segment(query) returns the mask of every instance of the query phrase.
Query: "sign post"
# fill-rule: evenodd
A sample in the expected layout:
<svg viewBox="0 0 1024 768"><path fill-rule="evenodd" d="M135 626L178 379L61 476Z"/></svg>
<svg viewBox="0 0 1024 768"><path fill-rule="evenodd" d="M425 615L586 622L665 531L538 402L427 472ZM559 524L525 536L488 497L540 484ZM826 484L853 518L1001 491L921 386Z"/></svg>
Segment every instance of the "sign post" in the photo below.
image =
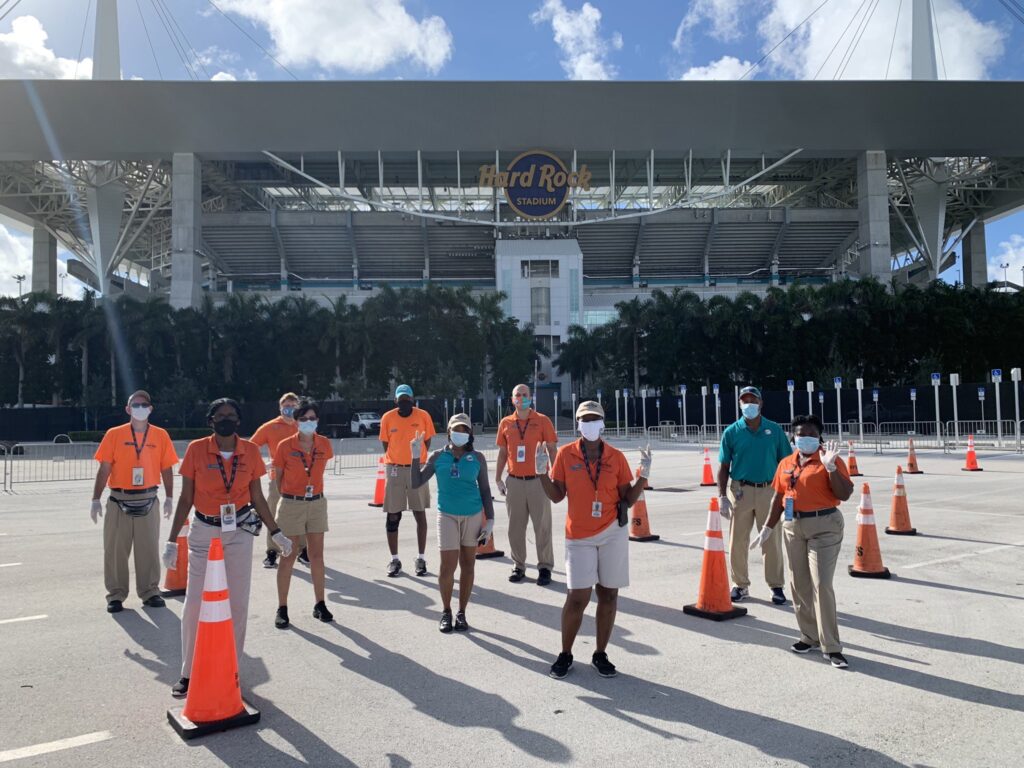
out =
<svg viewBox="0 0 1024 768"><path fill-rule="evenodd" d="M554 427L557 437L558 429L559 407L559 397L556 392L554 395Z"/></svg>
<svg viewBox="0 0 1024 768"><path fill-rule="evenodd" d="M642 420L644 432L646 433L647 427L646 402L646 398L648 394L647 388L641 388L642 412Z"/></svg>
<svg viewBox="0 0 1024 768"><path fill-rule="evenodd" d="M814 381L807 381L806 385L808 404L808 415L813 414L813 403Z"/></svg>
<svg viewBox="0 0 1024 768"><path fill-rule="evenodd" d="M818 391L818 398L819 406L821 413L821 417L823 426L826 420L824 404L825 399L824 392Z"/></svg>
<svg viewBox="0 0 1024 768"><path fill-rule="evenodd" d="M794 402L795 380L787 380L787 385L790 419L790 423L792 423L795 417L794 406Z"/></svg>
<svg viewBox="0 0 1024 768"><path fill-rule="evenodd" d="M876 436L876 440L879 432L879 389L875 387L872 391L872 398L874 406L875 416Z"/></svg>
<svg viewBox="0 0 1024 768"><path fill-rule="evenodd" d="M949 381L952 391L953 418L955 442L958 446L959 440L958 404L957 393L957 387L960 383L959 378L959 374L952 372L949 376Z"/></svg>
<svg viewBox="0 0 1024 768"><path fill-rule="evenodd" d="M931 381L934 393L935 419L936 438L942 445L941 436L941 425L940 410L939 389L941 382L941 374L937 372L931 373Z"/></svg>
<svg viewBox="0 0 1024 768"><path fill-rule="evenodd" d="M834 377L834 386L836 393L838 441L841 443L843 439L842 416L841 396L842 378L840 377Z"/></svg>
<svg viewBox="0 0 1024 768"><path fill-rule="evenodd" d="M997 446L1001 448L1003 436L1001 414L1001 408L1000 385L1002 381L1002 373L1001 369L993 369L991 372L995 393L997 434Z"/></svg>
<svg viewBox="0 0 1024 768"><path fill-rule="evenodd" d="M625 436L628 440L629 418L629 396L630 392L629 389L623 388L623 404L624 418Z"/></svg>
<svg viewBox="0 0 1024 768"><path fill-rule="evenodd" d="M917 398L917 392L916 388L910 388L910 398L912 405L912 421L913 425L912 428L913 434L917 434L916 402Z"/></svg>
<svg viewBox="0 0 1024 768"><path fill-rule="evenodd" d="M1018 451L1021 450L1021 423L1019 393L1019 383L1021 380L1021 367L1012 368L1010 374L1013 385L1015 419L1014 417L1015 427L1015 433Z"/></svg>
<svg viewBox="0 0 1024 768"><path fill-rule="evenodd" d="M856 383L858 406L859 440L862 444L864 440L863 419L862 395L864 384L863 378L857 378Z"/></svg>
<svg viewBox="0 0 1024 768"><path fill-rule="evenodd" d="M680 416L683 427L683 431L684 441L686 436L687 426L686 397L687 387L684 383L679 386L679 393L680 395L679 400Z"/></svg>
<svg viewBox="0 0 1024 768"><path fill-rule="evenodd" d="M615 390L615 399L616 421L616 434L618 435L621 428L619 405L620 390Z"/></svg>
<svg viewBox="0 0 1024 768"><path fill-rule="evenodd" d="M981 428L979 432L985 434L985 427L984 423L985 419L985 409L984 405L985 397L985 388L982 386L977 389L981 413Z"/></svg>
<svg viewBox="0 0 1024 768"><path fill-rule="evenodd" d="M708 393L708 389L706 385L702 385L701 389L702 409L702 428L706 436L707 425L706 400Z"/></svg>
<svg viewBox="0 0 1024 768"><path fill-rule="evenodd" d="M720 388L718 384L713 384L713 392L715 404L716 432L716 440L721 440L721 413L720 392Z"/></svg>

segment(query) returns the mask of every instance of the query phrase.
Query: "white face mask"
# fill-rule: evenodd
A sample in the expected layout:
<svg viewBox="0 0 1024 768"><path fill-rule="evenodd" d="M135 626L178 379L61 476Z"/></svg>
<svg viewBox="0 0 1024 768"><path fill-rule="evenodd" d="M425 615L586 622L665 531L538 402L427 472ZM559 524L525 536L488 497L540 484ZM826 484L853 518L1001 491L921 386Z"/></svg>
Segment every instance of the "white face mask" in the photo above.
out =
<svg viewBox="0 0 1024 768"><path fill-rule="evenodd" d="M298 431L305 435L310 435L315 433L317 429L318 423L317 421L300 421L298 424Z"/></svg>
<svg viewBox="0 0 1024 768"><path fill-rule="evenodd" d="M133 405L131 408L131 417L138 421L147 421L152 411L152 407L141 405Z"/></svg>
<svg viewBox="0 0 1024 768"><path fill-rule="evenodd" d="M457 447L463 447L468 443L471 437L469 433L454 431L450 433L450 439L453 445Z"/></svg>
<svg viewBox="0 0 1024 768"><path fill-rule="evenodd" d="M584 439L588 441L594 441L598 440L604 428L604 420L595 420L591 421L578 421L578 428L579 432Z"/></svg>

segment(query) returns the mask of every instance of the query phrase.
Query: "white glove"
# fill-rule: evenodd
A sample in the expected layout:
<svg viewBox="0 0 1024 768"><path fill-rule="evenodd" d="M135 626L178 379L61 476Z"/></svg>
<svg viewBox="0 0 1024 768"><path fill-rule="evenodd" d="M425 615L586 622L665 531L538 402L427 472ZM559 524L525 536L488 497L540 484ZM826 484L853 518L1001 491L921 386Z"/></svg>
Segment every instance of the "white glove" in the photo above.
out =
<svg viewBox="0 0 1024 768"><path fill-rule="evenodd" d="M169 570L174 570L177 566L177 543L168 541L164 543L164 547L161 557L164 567Z"/></svg>
<svg viewBox="0 0 1024 768"><path fill-rule="evenodd" d="M289 557L292 551L292 541L279 530L272 535L272 540L281 550L283 557Z"/></svg>
<svg viewBox="0 0 1024 768"><path fill-rule="evenodd" d="M164 501L163 509L164 519L170 519L173 513L174 509L173 501L173 497L167 496Z"/></svg>
<svg viewBox="0 0 1024 768"><path fill-rule="evenodd" d="M722 518L727 520L731 519L732 513L732 503L727 495L723 495L718 497L720 509L720 514Z"/></svg>
<svg viewBox="0 0 1024 768"><path fill-rule="evenodd" d="M535 456L536 472L537 475L546 474L548 470L548 457L545 444L543 443L538 443Z"/></svg>
<svg viewBox="0 0 1024 768"><path fill-rule="evenodd" d="M414 437L410 444L411 455L413 459L419 460L421 456L425 433L421 431L415 433Z"/></svg>
<svg viewBox="0 0 1024 768"><path fill-rule="evenodd" d="M649 478L650 474L652 459L650 446L648 442L646 449L642 448L640 450L640 454L641 458L640 463L640 477L645 479Z"/></svg>
<svg viewBox="0 0 1024 768"><path fill-rule="evenodd" d="M752 551L759 547L763 547L767 541L771 536L774 529L766 525L761 528L761 529L758 535L751 544L749 548Z"/></svg>
<svg viewBox="0 0 1024 768"><path fill-rule="evenodd" d="M494 519L485 520L485 521L477 540L478 545L482 546L486 545L492 536L494 525Z"/></svg>
<svg viewBox="0 0 1024 768"><path fill-rule="evenodd" d="M99 518L103 516L101 501L98 499L93 499L91 503L91 509L90 513L93 523L96 524Z"/></svg>
<svg viewBox="0 0 1024 768"><path fill-rule="evenodd" d="M827 471L832 472L836 470L836 461L840 452L840 447L837 441L829 441L826 445L821 454L821 460Z"/></svg>
<svg viewBox="0 0 1024 768"><path fill-rule="evenodd" d="M501 495L505 496L507 493L507 489L506 485L502 479L496 479L496 485Z"/></svg>

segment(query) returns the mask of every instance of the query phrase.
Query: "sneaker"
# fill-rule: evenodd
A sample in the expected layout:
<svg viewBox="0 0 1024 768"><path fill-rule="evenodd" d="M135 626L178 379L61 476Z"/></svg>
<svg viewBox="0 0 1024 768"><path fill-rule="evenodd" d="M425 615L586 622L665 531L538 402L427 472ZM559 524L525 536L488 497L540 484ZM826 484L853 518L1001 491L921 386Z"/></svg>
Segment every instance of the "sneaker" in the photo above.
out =
<svg viewBox="0 0 1024 768"><path fill-rule="evenodd" d="M304 566L309 567L310 563L308 556L307 548L303 547L301 551L297 557L297 561Z"/></svg>
<svg viewBox="0 0 1024 768"><path fill-rule="evenodd" d="M397 577L401 572L402 566L401 561L396 559L392 559L389 563L387 569L387 576L392 577Z"/></svg>
<svg viewBox="0 0 1024 768"><path fill-rule="evenodd" d="M163 598L159 595L154 595L143 601L143 605L149 607L156 608L165 607L166 604Z"/></svg>
<svg viewBox="0 0 1024 768"><path fill-rule="evenodd" d="M848 667L848 661L840 652L833 652L835 653L823 654L831 663L832 667L842 669Z"/></svg>
<svg viewBox="0 0 1024 768"><path fill-rule="evenodd" d="M182 699L187 697L189 686L189 678L183 677L179 679L179 681L172 686L172 697L179 699Z"/></svg>
<svg viewBox="0 0 1024 768"><path fill-rule="evenodd" d="M463 611L456 612L454 626L455 631L460 631L464 632L469 630L469 626L467 622Z"/></svg>
<svg viewBox="0 0 1024 768"><path fill-rule="evenodd" d="M771 601L777 605L784 605L787 603L787 599L782 588L781 587L771 588L772 596Z"/></svg>
<svg viewBox="0 0 1024 768"><path fill-rule="evenodd" d="M453 629L452 614L450 610L444 610L439 623L439 631L446 634L452 632Z"/></svg>
<svg viewBox="0 0 1024 768"><path fill-rule="evenodd" d="M277 552L273 550L268 550L265 558L263 561L263 567L267 569L272 569L277 567Z"/></svg>
<svg viewBox="0 0 1024 768"><path fill-rule="evenodd" d="M118 600L112 600L108 602L106 611L111 614L120 612L123 610L123 606L122 601Z"/></svg>
<svg viewBox="0 0 1024 768"><path fill-rule="evenodd" d="M333 621L333 614L328 609L324 601L321 601L316 603L313 610L313 617L325 623L329 623Z"/></svg>
<svg viewBox="0 0 1024 768"><path fill-rule="evenodd" d="M730 598L732 602L740 602L749 596L749 588L738 587L733 587L730 593Z"/></svg>
<svg viewBox="0 0 1024 768"><path fill-rule="evenodd" d="M561 652L550 669L549 676L556 679L561 679L566 676L573 663L573 657L571 653L565 652Z"/></svg>
<svg viewBox="0 0 1024 768"><path fill-rule="evenodd" d="M791 645L791 650L795 653L801 654L805 654L809 652L815 646L806 643L802 641L797 641Z"/></svg>
<svg viewBox="0 0 1024 768"><path fill-rule="evenodd" d="M551 573L550 569L545 568L541 568L539 571L538 577L536 582L537 586L548 586L551 582Z"/></svg>
<svg viewBox="0 0 1024 768"><path fill-rule="evenodd" d="M606 652L595 652L592 657L592 665L597 671L600 676L607 678L615 677L617 673L615 666L609 661Z"/></svg>
<svg viewBox="0 0 1024 768"><path fill-rule="evenodd" d="M522 568L514 567L511 574L508 578L508 581L514 583L518 583L523 581L525 577L525 572Z"/></svg>
<svg viewBox="0 0 1024 768"><path fill-rule="evenodd" d="M280 606L277 610L275 621L275 627L279 629L283 629L288 627L290 623L289 619L287 606Z"/></svg>
<svg viewBox="0 0 1024 768"><path fill-rule="evenodd" d="M415 575L420 577L427 576L427 567L425 559L421 557L417 557L415 563Z"/></svg>

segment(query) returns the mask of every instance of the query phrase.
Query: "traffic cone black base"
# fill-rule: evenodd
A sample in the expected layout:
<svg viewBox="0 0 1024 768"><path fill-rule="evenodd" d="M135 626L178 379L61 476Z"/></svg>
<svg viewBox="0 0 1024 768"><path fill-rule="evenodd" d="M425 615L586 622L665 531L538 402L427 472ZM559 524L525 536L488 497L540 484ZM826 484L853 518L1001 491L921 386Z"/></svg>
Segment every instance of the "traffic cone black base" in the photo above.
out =
<svg viewBox="0 0 1024 768"><path fill-rule="evenodd" d="M254 724L260 720L260 711L243 700L243 711L233 717L213 722L207 722L199 723L191 721L182 714L183 706L167 710L168 721L181 738L186 741L213 733L226 731L238 727Z"/></svg>
<svg viewBox="0 0 1024 768"><path fill-rule="evenodd" d="M979 467L971 468L963 467L962 466L961 471L974 472L978 472L985 471L981 468Z"/></svg>
<svg viewBox="0 0 1024 768"><path fill-rule="evenodd" d="M907 530L894 530L886 526L885 533L891 535L916 535L916 528L911 528Z"/></svg>
<svg viewBox="0 0 1024 768"><path fill-rule="evenodd" d="M881 579L889 579L892 575L887 567L882 570L876 572L858 571L854 569L853 564L847 567L849 575L853 577Z"/></svg>
<svg viewBox="0 0 1024 768"><path fill-rule="evenodd" d="M161 589L159 594L163 597L173 597L184 596L186 593L186 589L179 589L169 590Z"/></svg>
<svg viewBox="0 0 1024 768"><path fill-rule="evenodd" d="M475 557L476 560L504 557L504 552L500 550L495 550L487 552L481 553L477 553Z"/></svg>
<svg viewBox="0 0 1024 768"><path fill-rule="evenodd" d="M742 607L734 607L730 610L723 612L716 612L699 609L695 603L690 605L684 605L683 610L685 614L707 619L714 621L723 621L736 618L741 617L747 614L747 609Z"/></svg>
<svg viewBox="0 0 1024 768"><path fill-rule="evenodd" d="M629 537L631 541L643 542L656 541L660 540L660 535L655 535L651 535L641 536L631 536Z"/></svg>

